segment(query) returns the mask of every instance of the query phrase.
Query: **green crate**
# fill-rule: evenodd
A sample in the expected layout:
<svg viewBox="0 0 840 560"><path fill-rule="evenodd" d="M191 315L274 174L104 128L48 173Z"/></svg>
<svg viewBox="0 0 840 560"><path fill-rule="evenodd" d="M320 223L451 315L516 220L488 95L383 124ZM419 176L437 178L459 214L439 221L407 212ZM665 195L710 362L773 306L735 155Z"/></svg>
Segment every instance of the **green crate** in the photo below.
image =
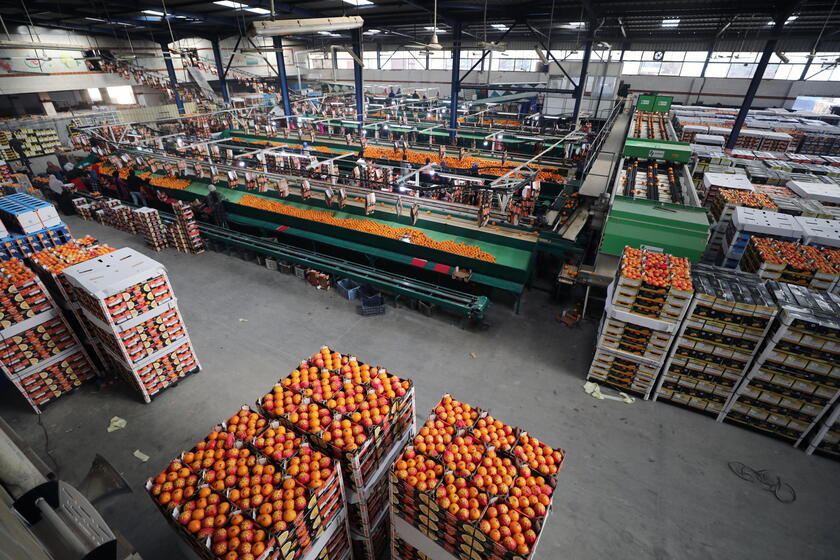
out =
<svg viewBox="0 0 840 560"><path fill-rule="evenodd" d="M651 110L655 112L662 112L664 113L669 112L671 106L673 102L673 96L661 96L657 95L654 100L653 108Z"/></svg>
<svg viewBox="0 0 840 560"><path fill-rule="evenodd" d="M639 111L653 111L655 102L655 96L651 95L640 95L638 98L636 108Z"/></svg>

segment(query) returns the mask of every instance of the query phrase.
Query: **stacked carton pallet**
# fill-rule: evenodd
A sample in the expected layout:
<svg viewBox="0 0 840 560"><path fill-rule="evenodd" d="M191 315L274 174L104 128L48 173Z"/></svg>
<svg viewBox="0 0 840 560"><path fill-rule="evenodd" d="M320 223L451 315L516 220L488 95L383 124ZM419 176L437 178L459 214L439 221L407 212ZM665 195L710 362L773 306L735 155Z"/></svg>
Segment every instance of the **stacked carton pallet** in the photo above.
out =
<svg viewBox="0 0 840 560"><path fill-rule="evenodd" d="M103 224L131 234L137 234L138 230L135 217L135 213L133 209L127 206L120 204L104 208L102 219Z"/></svg>
<svg viewBox="0 0 840 560"><path fill-rule="evenodd" d="M37 413L49 402L79 387L83 382L92 378L95 373L88 357L75 335L61 315L59 310L46 288L36 275L19 260L14 259L0 264L0 285L3 289L3 294L0 298L0 367L5 375L22 394Z"/></svg>
<svg viewBox="0 0 840 560"><path fill-rule="evenodd" d="M816 432L809 442L806 451L809 455L815 453L822 454L836 458L840 458L840 406L836 405L833 411L822 419Z"/></svg>
<svg viewBox="0 0 840 560"><path fill-rule="evenodd" d="M752 427L798 444L827 413L840 394L840 299L825 292L819 292L796 286L770 281L767 286L779 307L779 312L760 355L756 358L748 374L727 402L720 418Z"/></svg>
<svg viewBox="0 0 840 560"><path fill-rule="evenodd" d="M802 230L794 217L786 214L738 206L735 210L721 243L720 256L716 264L728 268L738 268L739 264L751 238L755 235L777 239L784 241L797 241L801 238Z"/></svg>
<svg viewBox="0 0 840 560"><path fill-rule="evenodd" d="M135 216L137 227L137 233L142 234L148 246L157 251L163 250L169 246L167 228L163 222L157 209L142 207L135 210Z"/></svg>
<svg viewBox="0 0 840 560"><path fill-rule="evenodd" d="M4 225L0 225L0 261L15 258L21 259L45 248L65 243L73 237L59 217L53 205L38 198L22 193L18 193L0 197L0 217Z"/></svg>
<svg viewBox="0 0 840 560"><path fill-rule="evenodd" d="M836 249L822 248L755 236L751 238L739 266L741 270L756 274L763 279L772 280L806 287L814 290L837 291L840 279L840 252Z"/></svg>
<svg viewBox="0 0 840 560"><path fill-rule="evenodd" d="M621 390L633 392L645 398L650 396L675 335L691 301L692 286L687 259L627 247L623 253L619 273L609 290L595 354L587 379L606 384Z"/></svg>
<svg viewBox="0 0 840 560"><path fill-rule="evenodd" d="M316 450L293 433L244 405L236 414L212 429L206 438L171 462L161 473L147 481L146 488L157 507L177 532L203 560L226 558L261 560L346 560L351 558L347 509L344 501L341 463Z"/></svg>
<svg viewBox="0 0 840 560"><path fill-rule="evenodd" d="M63 274L72 286L74 295L94 338L103 350L109 364L133 386L147 403L160 391L180 381L183 377L200 369L164 267L155 261L129 248L124 248L64 269Z"/></svg>
<svg viewBox="0 0 840 560"><path fill-rule="evenodd" d="M779 208L767 195L746 190L726 189L721 188L716 191L711 200L709 210L715 222L711 229L711 233L703 258L703 262L712 264L719 261L722 257L722 250L726 235L737 207L744 207L775 211Z"/></svg>
<svg viewBox="0 0 840 560"><path fill-rule="evenodd" d="M390 471L390 493L392 528L391 558L398 559L432 558L439 559L493 559L508 560L533 558L551 511L559 473L566 454L560 449L553 449L525 431L492 418L485 412L444 394L411 446L407 446Z"/></svg>
<svg viewBox="0 0 840 560"><path fill-rule="evenodd" d="M754 275L705 265L697 265L691 270L694 296L669 355L656 389L655 399L661 399L718 417L728 399L745 375L753 358L765 338L777 311L774 301L761 280Z"/></svg>
<svg viewBox="0 0 840 560"><path fill-rule="evenodd" d="M168 228L169 238L172 246L182 252L196 254L204 252L204 244L200 234L193 210L185 201L174 201L172 205L175 218L175 222Z"/></svg>
<svg viewBox="0 0 840 560"><path fill-rule="evenodd" d="M353 550L355 559L376 560L388 547L389 536L387 509L387 470L400 450L415 432L414 415L414 388L412 382L398 378L381 367L372 367L352 357L325 348L304 362L257 403L267 418L275 419L285 428L299 434L315 447L340 461L345 478Z"/></svg>

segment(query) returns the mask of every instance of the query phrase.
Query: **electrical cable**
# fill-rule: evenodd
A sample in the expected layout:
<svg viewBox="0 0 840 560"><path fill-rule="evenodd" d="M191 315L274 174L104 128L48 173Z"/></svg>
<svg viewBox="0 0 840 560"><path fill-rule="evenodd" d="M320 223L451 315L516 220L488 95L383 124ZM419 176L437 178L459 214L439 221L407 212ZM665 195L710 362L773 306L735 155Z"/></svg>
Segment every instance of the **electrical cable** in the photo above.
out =
<svg viewBox="0 0 840 560"><path fill-rule="evenodd" d="M38 414L38 424L42 429L45 437L44 450L46 456L50 459L53 464L55 471L56 478L60 478L60 466L58 462L52 454L50 449L49 436L48 432L46 428L42 422L42 415Z"/></svg>
<svg viewBox="0 0 840 560"><path fill-rule="evenodd" d="M731 461L727 465L733 473L740 478L745 481L757 484L763 489L772 493L779 502L786 504L793 503L797 497L795 490L790 484L785 482L777 475L771 471L764 469L756 470L738 461Z"/></svg>

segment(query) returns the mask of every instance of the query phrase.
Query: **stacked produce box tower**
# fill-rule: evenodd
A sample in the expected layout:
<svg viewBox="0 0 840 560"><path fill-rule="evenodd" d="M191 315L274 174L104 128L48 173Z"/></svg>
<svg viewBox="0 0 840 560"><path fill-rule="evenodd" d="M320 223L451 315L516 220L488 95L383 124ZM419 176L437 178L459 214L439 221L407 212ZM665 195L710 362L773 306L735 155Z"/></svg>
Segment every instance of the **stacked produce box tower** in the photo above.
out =
<svg viewBox="0 0 840 560"><path fill-rule="evenodd" d="M314 447L340 462L344 474L354 556L355 560L377 560L388 550L390 533L389 528L387 475L389 467L405 444L415 433L414 412L414 388L411 381L399 378L381 367L371 366L352 356L339 353L324 347L278 383L258 403L266 417L275 419L283 426L299 434Z"/></svg>
<svg viewBox="0 0 840 560"><path fill-rule="evenodd" d="M609 289L595 354L587 379L637 394L645 398L650 397L675 335L688 308L693 293L689 262L684 258L626 247L623 253L618 276Z"/></svg>
<svg viewBox="0 0 840 560"><path fill-rule="evenodd" d="M553 449L530 434L492 417L486 412L445 395L435 407L411 445L407 446L390 471L390 499L392 507L392 559L397 560L421 559L425 558L475 560L481 559L522 560L533 558L550 513L565 452Z"/></svg>
<svg viewBox="0 0 840 560"><path fill-rule="evenodd" d="M721 418L749 426L760 431L768 432L798 444L827 413L840 394L840 299L831 294L768 280L767 285L780 309L763 349L743 381L730 398L721 414Z"/></svg>
<svg viewBox="0 0 840 560"><path fill-rule="evenodd" d="M54 248L46 249L35 254L30 259L31 265L51 294L59 307L63 310L70 323L91 355L98 359L100 372L106 363L103 349L93 334L93 328L83 313L80 305L76 299L74 289L62 272L69 267L112 252L115 250L107 245L99 244L96 239L88 236Z"/></svg>
<svg viewBox="0 0 840 560"><path fill-rule="evenodd" d="M817 453L836 458L840 458L840 405L835 404L833 411L822 420L820 422L819 428L809 443L806 452L809 454Z"/></svg>
<svg viewBox="0 0 840 560"><path fill-rule="evenodd" d="M147 481L146 487L156 505L177 532L201 558L208 560L296 560L300 559L345 560L350 558L350 540L340 463L314 448L293 432L244 405L226 421L214 427L206 438L171 462L164 471Z"/></svg>
<svg viewBox="0 0 840 560"><path fill-rule="evenodd" d="M156 251L161 251L169 246L167 227L166 227L161 218L158 210L146 207L142 207L135 210L135 218L137 225L137 232L143 235L147 245Z"/></svg>
<svg viewBox="0 0 840 560"><path fill-rule="evenodd" d="M95 371L85 351L63 317L46 288L36 275L19 260L13 259L0 264L0 285L4 294L0 297L0 366L4 374L21 393L37 413L49 402L79 387L85 381L93 378Z"/></svg>
<svg viewBox="0 0 840 560"><path fill-rule="evenodd" d="M163 265L129 248L123 248L67 268L62 273L72 287L75 300L79 303L83 316L109 364L133 386L147 404L160 391L174 384L187 375L200 369L174 294Z"/></svg>
<svg viewBox="0 0 840 560"><path fill-rule="evenodd" d="M692 269L694 296L670 352L656 389L655 398L670 401L717 417L736 387L740 384L760 346L766 337L777 311L776 303L762 281L754 275L706 265L695 265Z"/></svg>
<svg viewBox="0 0 840 560"><path fill-rule="evenodd" d="M193 210L186 202L178 200L172 203L175 221L168 230L171 245L181 252L197 254L204 252L204 244L200 234Z"/></svg>

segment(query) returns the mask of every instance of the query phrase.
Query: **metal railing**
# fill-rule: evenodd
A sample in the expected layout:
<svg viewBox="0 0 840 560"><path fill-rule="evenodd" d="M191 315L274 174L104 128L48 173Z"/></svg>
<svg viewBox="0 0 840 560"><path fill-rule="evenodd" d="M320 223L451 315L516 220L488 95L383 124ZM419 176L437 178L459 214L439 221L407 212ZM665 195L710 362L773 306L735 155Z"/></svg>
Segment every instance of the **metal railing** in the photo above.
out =
<svg viewBox="0 0 840 560"><path fill-rule="evenodd" d="M581 179L582 180L586 177L599 154L602 146L606 139L609 135L617 117L623 112L625 99L618 99L607 119L594 140L590 149L589 153L585 162Z"/></svg>

